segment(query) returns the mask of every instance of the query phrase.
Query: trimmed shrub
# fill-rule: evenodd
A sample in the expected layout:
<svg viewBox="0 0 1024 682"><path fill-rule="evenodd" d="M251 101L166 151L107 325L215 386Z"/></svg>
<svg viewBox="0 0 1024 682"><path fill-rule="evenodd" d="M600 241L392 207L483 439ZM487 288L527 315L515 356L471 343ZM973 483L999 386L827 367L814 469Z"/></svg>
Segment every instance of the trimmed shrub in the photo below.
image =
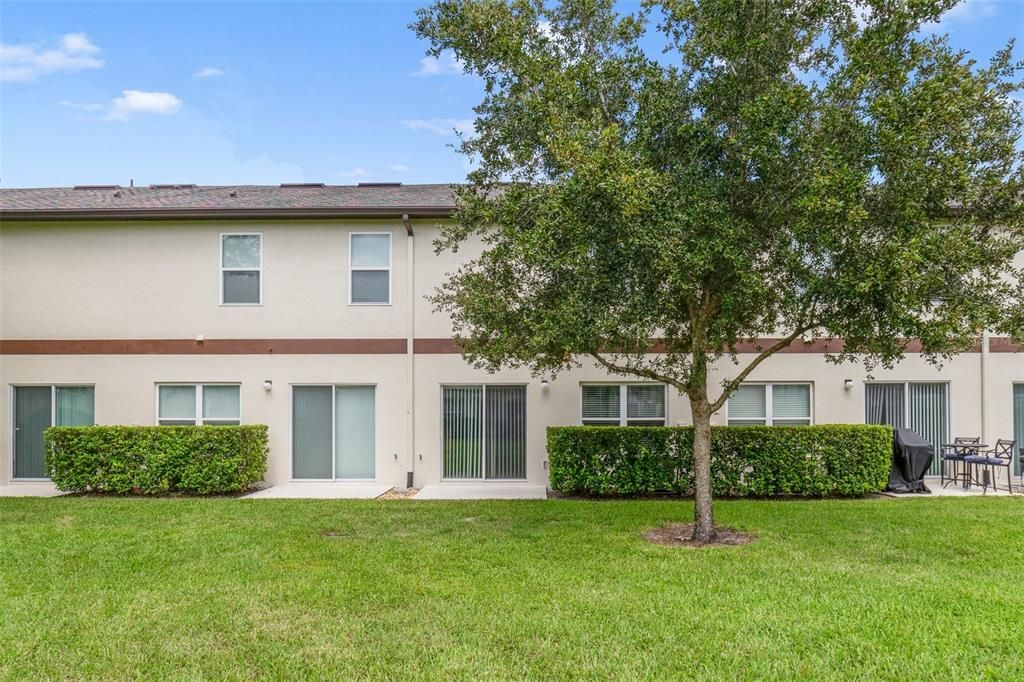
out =
<svg viewBox="0 0 1024 682"><path fill-rule="evenodd" d="M159 494L176 492L194 494L218 494L244 491L263 479L267 469L268 430L266 425L242 425L238 426L111 426L51 427L45 431L46 463L54 484L62 491L128 494Z"/></svg>
<svg viewBox="0 0 1024 682"><path fill-rule="evenodd" d="M823 425L819 426L741 426L712 428L712 487L715 496L857 496L882 490L887 486L893 448L892 427L871 425ZM591 495L642 495L660 492L691 493L693 485L692 451L693 433L692 427L550 427L546 436L552 488L557 491Z"/></svg>

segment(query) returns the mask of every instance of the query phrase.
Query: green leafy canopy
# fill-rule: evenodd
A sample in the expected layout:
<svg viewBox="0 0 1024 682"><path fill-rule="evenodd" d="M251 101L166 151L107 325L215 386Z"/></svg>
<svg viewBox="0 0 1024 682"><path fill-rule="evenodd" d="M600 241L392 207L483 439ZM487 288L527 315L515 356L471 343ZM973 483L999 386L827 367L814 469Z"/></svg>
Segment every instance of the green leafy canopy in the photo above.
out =
<svg viewBox="0 0 1024 682"><path fill-rule="evenodd" d="M441 0L420 11L414 29L436 55L450 49L485 86L473 135L462 138L460 148L476 165L459 192L460 209L437 245L448 250L480 237L486 245L439 289L433 302L453 318L459 342L470 360L483 367L527 366L537 373L553 373L589 358L614 372L665 381L714 410L754 365L801 336L842 339L846 346L829 359L891 364L903 355L908 339L919 339L925 355L936 362L976 344L980 329L1015 331L1021 278L1012 258L1021 249L1022 189L1020 66L1012 60L1012 42L982 66L928 29L956 0L674 0L646 3L631 14L618 13L610 0L570 0L554 5L536 0ZM734 355L741 340L763 337L779 338L729 378L718 399L707 399L707 369L718 357ZM653 338L663 353L648 354Z"/></svg>

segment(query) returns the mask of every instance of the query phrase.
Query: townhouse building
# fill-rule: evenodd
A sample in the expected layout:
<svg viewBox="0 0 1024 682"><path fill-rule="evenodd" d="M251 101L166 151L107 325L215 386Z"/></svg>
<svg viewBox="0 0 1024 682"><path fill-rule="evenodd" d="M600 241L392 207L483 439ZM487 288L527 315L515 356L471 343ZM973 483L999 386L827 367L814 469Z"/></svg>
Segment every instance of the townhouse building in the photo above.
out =
<svg viewBox="0 0 1024 682"><path fill-rule="evenodd" d="M471 243L457 253L434 252L439 223L449 219L455 205L448 185L361 184L357 185L81 187L0 190L0 487L46 484L42 430L53 424L115 424L160 425L263 423L270 427L269 485L305 480L372 483L385 486L516 485L543 491L548 479L544 429L563 424L688 424L686 399L661 385L612 376L588 364L550 379L511 369L490 374L471 366L458 354L448 317L435 311L426 297L482 245ZM912 352L896 368L868 373L861 365L826 363L824 342L797 342L762 364L714 420L721 424L889 423L914 429L937 445L959 435L1024 440L1024 358L1007 339L985 336L978 347L937 369ZM726 376L731 366L721 362L715 371Z"/></svg>

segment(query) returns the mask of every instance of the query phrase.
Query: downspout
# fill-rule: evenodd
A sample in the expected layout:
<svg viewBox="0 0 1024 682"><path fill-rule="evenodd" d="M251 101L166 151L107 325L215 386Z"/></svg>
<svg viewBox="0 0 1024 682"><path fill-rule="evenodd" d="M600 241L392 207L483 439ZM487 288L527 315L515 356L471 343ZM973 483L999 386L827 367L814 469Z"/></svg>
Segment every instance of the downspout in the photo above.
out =
<svg viewBox="0 0 1024 682"><path fill-rule="evenodd" d="M407 358L407 378L408 394L407 403L408 425L408 466L406 476L406 487L410 488L414 486L415 459L415 363L414 345L415 325L415 263L414 232L408 214L403 214L402 219L407 235L407 284L408 295Z"/></svg>
<svg viewBox="0 0 1024 682"><path fill-rule="evenodd" d="M984 330L982 334L980 361L980 387L981 399L980 404L981 426L981 443L988 443L987 436L988 431L987 426L987 411L986 407L987 389L987 372L988 358L990 346L990 331Z"/></svg>

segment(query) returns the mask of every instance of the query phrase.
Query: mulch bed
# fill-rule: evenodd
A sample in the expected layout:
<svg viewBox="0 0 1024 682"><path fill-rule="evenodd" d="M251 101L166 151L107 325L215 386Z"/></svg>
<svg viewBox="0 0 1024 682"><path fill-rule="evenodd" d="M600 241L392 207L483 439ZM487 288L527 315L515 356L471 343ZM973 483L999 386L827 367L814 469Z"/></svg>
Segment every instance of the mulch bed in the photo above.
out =
<svg viewBox="0 0 1024 682"><path fill-rule="evenodd" d="M654 544L695 548L702 547L746 545L756 539L755 535L726 527L717 527L715 538L709 542L696 542L692 541L693 523L672 523L648 531L644 534L645 539Z"/></svg>

